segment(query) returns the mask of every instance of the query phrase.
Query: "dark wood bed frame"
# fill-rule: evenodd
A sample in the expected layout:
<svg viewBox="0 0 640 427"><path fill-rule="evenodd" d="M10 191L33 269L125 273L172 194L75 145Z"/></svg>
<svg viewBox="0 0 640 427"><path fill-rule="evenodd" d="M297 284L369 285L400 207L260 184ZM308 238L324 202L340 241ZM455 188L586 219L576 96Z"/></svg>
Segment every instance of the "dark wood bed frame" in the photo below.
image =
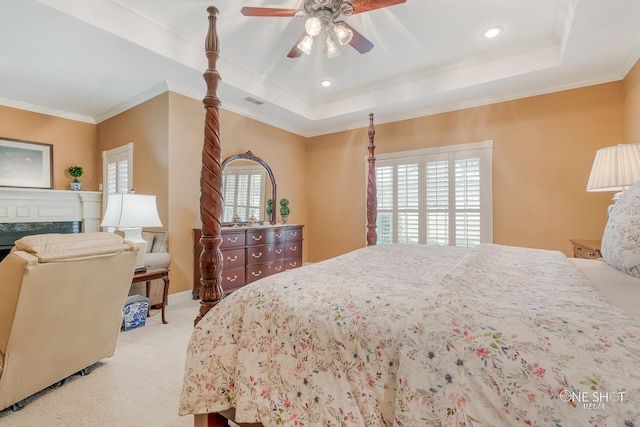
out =
<svg viewBox="0 0 640 427"><path fill-rule="evenodd" d="M219 109L221 102L217 95L217 90L221 77L216 68L220 50L216 24L218 12L217 7L209 6L208 11L209 27L205 43L205 51L209 66L203 75L208 89L203 101L206 112L204 131L204 143L202 153L200 211L202 226L201 244L203 248L199 258L201 275L200 304L199 312L195 320L195 325L212 308L221 301L224 295L221 284L223 259L220 247L222 241L221 234L223 201L222 190L222 172ZM375 245L377 240L376 226L377 212L375 169L375 132L372 113L370 114L368 131L369 143L367 193L367 245ZM234 411L230 410L222 413L212 413L195 416L195 427L219 427L228 426L228 420L233 419ZM261 424L240 424L244 426L261 426Z"/></svg>

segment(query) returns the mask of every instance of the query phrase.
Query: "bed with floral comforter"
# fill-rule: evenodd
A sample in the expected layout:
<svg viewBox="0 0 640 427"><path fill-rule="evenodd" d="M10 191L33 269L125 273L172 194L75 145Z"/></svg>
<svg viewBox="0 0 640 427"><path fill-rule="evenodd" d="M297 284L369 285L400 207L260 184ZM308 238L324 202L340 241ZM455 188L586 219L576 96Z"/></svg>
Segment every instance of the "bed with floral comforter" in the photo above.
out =
<svg viewBox="0 0 640 427"><path fill-rule="evenodd" d="M262 279L229 295L198 323L189 342L180 407L180 414L219 412L234 406L236 422L260 422L265 426L491 426L518 425L547 426L640 426L640 325L608 302L561 252L482 244L472 249L418 245L384 245L367 247L336 258Z"/></svg>

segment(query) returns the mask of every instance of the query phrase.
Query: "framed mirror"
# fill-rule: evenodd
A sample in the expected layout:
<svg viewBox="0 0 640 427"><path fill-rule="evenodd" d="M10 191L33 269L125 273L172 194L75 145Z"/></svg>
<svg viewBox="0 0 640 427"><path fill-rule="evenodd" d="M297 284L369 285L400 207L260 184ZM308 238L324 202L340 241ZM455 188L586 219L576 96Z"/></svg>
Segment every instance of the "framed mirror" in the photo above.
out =
<svg viewBox="0 0 640 427"><path fill-rule="evenodd" d="M276 196L276 183L272 172L268 164L260 158L254 155L250 150L245 153L228 156L222 163L223 177L223 213L222 224L239 223L247 223L252 216L259 222L265 222L276 225L276 216L277 210L275 206ZM269 201L273 201L271 215L266 214Z"/></svg>

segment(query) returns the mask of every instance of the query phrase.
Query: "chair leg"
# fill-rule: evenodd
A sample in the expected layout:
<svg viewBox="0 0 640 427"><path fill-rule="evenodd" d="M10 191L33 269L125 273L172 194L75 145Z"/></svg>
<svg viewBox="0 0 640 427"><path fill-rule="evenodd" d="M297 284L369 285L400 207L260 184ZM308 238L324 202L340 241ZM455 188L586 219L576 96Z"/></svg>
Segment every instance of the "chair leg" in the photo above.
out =
<svg viewBox="0 0 640 427"><path fill-rule="evenodd" d="M13 412L16 412L24 408L24 400L16 403L11 406Z"/></svg>
<svg viewBox="0 0 640 427"><path fill-rule="evenodd" d="M88 372L86 368L82 369L77 373L81 376L84 376L89 374L89 370Z"/></svg>

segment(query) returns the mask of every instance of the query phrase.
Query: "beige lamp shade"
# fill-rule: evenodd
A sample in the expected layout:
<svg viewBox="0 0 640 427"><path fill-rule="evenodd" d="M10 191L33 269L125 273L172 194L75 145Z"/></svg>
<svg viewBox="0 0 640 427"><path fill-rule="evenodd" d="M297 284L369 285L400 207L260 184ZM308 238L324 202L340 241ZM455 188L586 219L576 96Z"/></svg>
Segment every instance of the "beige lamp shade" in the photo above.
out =
<svg viewBox="0 0 640 427"><path fill-rule="evenodd" d="M587 191L622 191L640 180L640 144L636 143L630 144L621 144L597 150L587 186Z"/></svg>
<svg viewBox="0 0 640 427"><path fill-rule="evenodd" d="M162 226L157 209L156 202L156 196L152 195L122 193L109 195L105 214L101 224L102 227L128 228L147 227L158 227Z"/></svg>
<svg viewBox="0 0 640 427"><path fill-rule="evenodd" d="M156 196L131 193L122 193L118 194L109 195L105 214L100 227L114 227L124 232L124 238L129 241L136 243L139 247L136 263L136 271L145 271L144 258L147 247L147 243L142 237L142 227L158 227L162 226L158 213L156 203Z"/></svg>

